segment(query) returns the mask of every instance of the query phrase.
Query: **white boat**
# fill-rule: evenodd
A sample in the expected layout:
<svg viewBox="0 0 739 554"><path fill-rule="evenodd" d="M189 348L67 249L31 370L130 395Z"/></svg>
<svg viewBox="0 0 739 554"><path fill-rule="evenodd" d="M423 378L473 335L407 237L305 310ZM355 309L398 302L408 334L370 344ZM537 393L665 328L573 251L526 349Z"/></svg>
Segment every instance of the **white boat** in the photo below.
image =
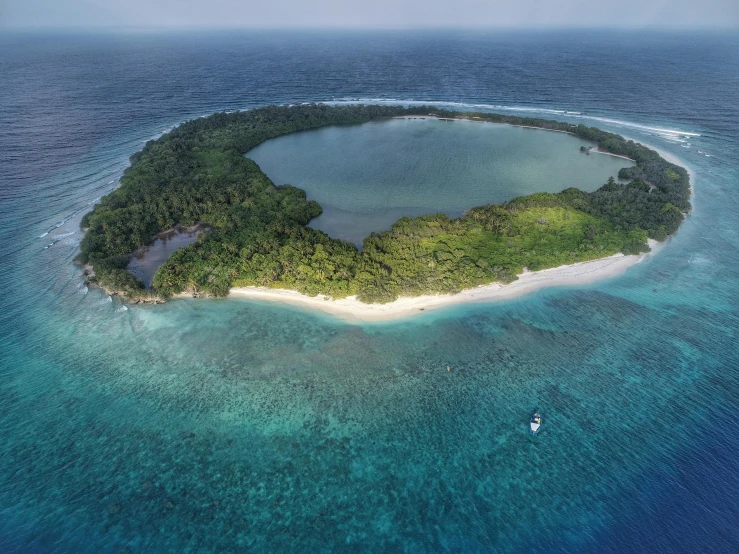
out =
<svg viewBox="0 0 739 554"><path fill-rule="evenodd" d="M531 416L530 423L530 431L532 435L537 435L540 429L542 421L540 413L536 410Z"/></svg>

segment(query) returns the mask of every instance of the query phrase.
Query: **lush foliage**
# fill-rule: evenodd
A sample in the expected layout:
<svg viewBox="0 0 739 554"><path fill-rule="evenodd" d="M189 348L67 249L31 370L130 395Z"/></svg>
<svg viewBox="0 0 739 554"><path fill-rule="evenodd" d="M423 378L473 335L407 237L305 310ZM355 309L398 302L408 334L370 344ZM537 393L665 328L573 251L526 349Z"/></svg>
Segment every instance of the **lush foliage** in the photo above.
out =
<svg viewBox="0 0 739 554"><path fill-rule="evenodd" d="M429 113L429 108L312 105L270 107L245 112L221 113L185 123L134 154L117 190L104 198L81 222L87 230L81 246L80 261L93 266L97 283L135 298L147 294L142 283L125 270L131 253L152 241L154 234L181 224L207 223L212 230L201 235L195 243L174 253L155 275L152 285L156 294L165 297L184 291L223 297L232 286L254 285L295 289L310 295L325 294L338 298L356 294L364 302L386 302L402 295L455 291L494 281L510 282L526 267L533 270L601 257L618 252L637 253L647 249L646 236L662 239L676 230L690 206L688 176L684 169L669 163L644 146L597 129L544 120L479 113L465 114L435 110L440 117L460 117L565 131L594 142L603 149L636 160L636 167L621 170L620 178L631 181L624 185L611 180L593 194L571 189L558 194L536 194L503 204L472 208L461 218L452 220L441 214L401 219L388 231L367 237L362 250L305 226L322 211L319 204L307 200L304 191L290 186L275 186L255 163L242 154L270 137L326 125L353 124L399 115Z"/></svg>

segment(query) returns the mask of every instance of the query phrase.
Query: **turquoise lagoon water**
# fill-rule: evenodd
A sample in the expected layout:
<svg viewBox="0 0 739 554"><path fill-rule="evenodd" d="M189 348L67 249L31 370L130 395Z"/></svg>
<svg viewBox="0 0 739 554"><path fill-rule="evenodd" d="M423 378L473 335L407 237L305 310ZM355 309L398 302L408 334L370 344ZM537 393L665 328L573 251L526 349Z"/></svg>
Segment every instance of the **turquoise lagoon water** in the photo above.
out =
<svg viewBox="0 0 739 554"><path fill-rule="evenodd" d="M629 35L553 34L356 34L344 35L282 34L26 36L1 37L0 126L0 303L0 552L365 552L733 552L738 550L739 431L736 426L739 319L739 232L734 207L739 199L737 60L726 54L736 36ZM696 173L694 211L661 252L620 277L585 287L549 289L512 301L455 307L392 323L358 326L305 310L246 300L177 301L161 306L127 306L84 284L75 264L81 214L115 186L130 154L179 121L207 113L274 102L355 101L366 99L538 114L605 127L653 144L681 157ZM544 415L543 431L536 439L527 434L527 418L537 405Z"/></svg>
<svg viewBox="0 0 739 554"><path fill-rule="evenodd" d="M288 135L265 142L247 153L276 184L288 183L306 190L309 198L317 201L324 207L324 213L311 222L311 226L334 236L360 244L370 233L387 229L402 216L415 216L439 212L458 218L467 208L492 203L500 203L518 196L540 192L558 192L571 186L592 192L623 167L634 165L630 161L597 153L581 154L579 148L593 144L565 134L510 126L466 121L442 121L430 119L395 119L356 126L338 126Z"/></svg>

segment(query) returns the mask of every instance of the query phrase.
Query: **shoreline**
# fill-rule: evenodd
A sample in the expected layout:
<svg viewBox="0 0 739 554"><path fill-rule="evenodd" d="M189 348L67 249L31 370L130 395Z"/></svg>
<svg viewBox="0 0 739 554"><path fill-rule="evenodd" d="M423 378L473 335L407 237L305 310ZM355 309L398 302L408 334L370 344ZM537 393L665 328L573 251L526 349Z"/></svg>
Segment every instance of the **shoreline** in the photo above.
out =
<svg viewBox="0 0 739 554"><path fill-rule="evenodd" d="M504 123L489 121L477 118L443 118L433 115L419 115L417 116L405 115L403 116L395 116L391 119L424 119L443 121L465 121L491 124L498 125L506 125L511 127L553 132L567 134L573 136L577 136L569 131L525 125L520 125L509 123ZM637 163L634 160L625 156L612 153L595 146L590 149L589 153L595 153L607 155L627 160L633 163ZM655 150L650 146L643 144Z"/></svg>
<svg viewBox="0 0 739 554"><path fill-rule="evenodd" d="M532 129L537 130L554 132L567 134L575 136L572 132L563 130L532 126L508 123L490 121L479 118L469 118L459 117L445 118L434 115L401 115L399 116L393 116L392 119L414 119L446 121L461 121L492 124L495 125L504 125L517 128Z"/></svg>
<svg viewBox="0 0 739 554"><path fill-rule="evenodd" d="M401 297L387 304L364 304L354 297L332 300L324 296L310 297L293 290L258 287L232 288L227 297L274 301L294 306L316 309L349 322L360 323L380 322L404 319L441 308L459 304L491 302L516 298L547 287L583 285L623 274L626 270L658 252L664 244L650 239L650 252L638 255L616 254L605 258L531 272L525 270L517 280L509 284L494 283L464 290L456 294L425 295L416 297ZM184 294L178 296L187 298L191 295Z"/></svg>
<svg viewBox="0 0 739 554"><path fill-rule="evenodd" d="M622 159L627 160L635 164L636 164L636 161L626 156L615 154L606 150L603 150L598 147L594 148L596 149L592 149L588 152L593 153L607 155Z"/></svg>

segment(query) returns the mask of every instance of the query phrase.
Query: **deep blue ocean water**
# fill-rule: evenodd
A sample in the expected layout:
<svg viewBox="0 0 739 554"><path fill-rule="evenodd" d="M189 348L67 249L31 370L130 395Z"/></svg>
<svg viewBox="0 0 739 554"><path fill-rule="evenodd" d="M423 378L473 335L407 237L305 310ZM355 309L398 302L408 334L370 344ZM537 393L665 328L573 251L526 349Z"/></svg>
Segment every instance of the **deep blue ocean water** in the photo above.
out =
<svg viewBox="0 0 739 554"><path fill-rule="evenodd" d="M572 32L568 33L268 33L45 35L0 35L0 369L0 552L362 551L457 552L739 552L739 433L735 413L739 406L739 226L736 206L739 199L739 34ZM694 212L660 253L619 277L587 287L550 289L509 302L452 308L389 324L358 326L295 308L248 301L179 301L153 307L128 307L83 284L80 270L72 262L80 239L79 218L100 197L114 188L131 154L176 123L216 111L302 101L362 101L417 102L547 116L592 124L644 141L680 156L695 173ZM525 424L534 405L544 413L544 431L533 439Z"/></svg>

